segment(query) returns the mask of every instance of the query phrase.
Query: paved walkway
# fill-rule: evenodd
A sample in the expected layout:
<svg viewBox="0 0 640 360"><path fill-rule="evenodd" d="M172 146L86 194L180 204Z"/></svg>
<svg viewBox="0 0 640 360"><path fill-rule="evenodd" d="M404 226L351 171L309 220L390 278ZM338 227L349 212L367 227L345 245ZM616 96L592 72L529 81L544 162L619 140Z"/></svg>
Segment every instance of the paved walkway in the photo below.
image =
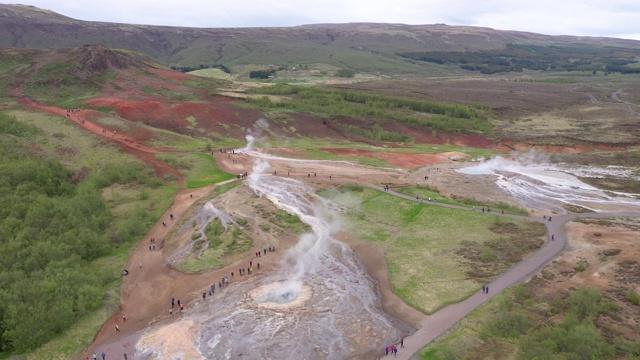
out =
<svg viewBox="0 0 640 360"><path fill-rule="evenodd" d="M524 281L541 270L565 249L567 243L567 239L563 224L576 218L619 218L640 217L640 211L637 212L608 212L573 214L553 216L551 221L536 217L520 216L495 212L487 213L493 215L514 218L525 219L542 223L547 227L550 241L551 234L555 235L555 240L546 242L541 249L496 278L489 285L489 295L479 292L461 302L444 307L423 320L420 329L408 337L404 339L404 348L399 349L396 360L419 359L415 354L432 341L440 336L475 309L489 300L505 289L513 285ZM417 202L427 202L407 195L398 193L390 190L389 194ZM467 207L453 205L434 202L428 204L471 211L474 211ZM368 185L373 188L384 191L383 187Z"/></svg>

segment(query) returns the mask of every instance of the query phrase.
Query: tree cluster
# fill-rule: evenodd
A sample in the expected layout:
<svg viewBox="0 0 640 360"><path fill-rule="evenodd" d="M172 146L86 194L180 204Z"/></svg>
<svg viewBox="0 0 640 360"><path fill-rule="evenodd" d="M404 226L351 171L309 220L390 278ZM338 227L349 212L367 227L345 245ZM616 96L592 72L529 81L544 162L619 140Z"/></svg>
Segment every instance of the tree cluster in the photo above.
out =
<svg viewBox="0 0 640 360"><path fill-rule="evenodd" d="M59 162L33 150L32 138L38 137L39 129L18 121L13 117L0 113L0 352L12 351L19 353L38 347L66 329L84 315L103 306L107 284L117 279L121 272L105 273L95 266L95 260L110 253L113 246L134 236L139 236L146 231L146 222L138 216L119 224L116 231L110 232L112 217L100 189L115 182L129 183L137 181L148 182L150 172L140 166L121 167L117 164L106 163L104 168L77 183L73 183L73 174Z"/></svg>
<svg viewBox="0 0 640 360"><path fill-rule="evenodd" d="M187 66L171 66L171 69L185 73L197 70L200 70L212 68L217 68L229 74L231 73L231 70L227 67L225 65L219 64L210 65L206 64L199 64L201 65Z"/></svg>
<svg viewBox="0 0 640 360"><path fill-rule="evenodd" d="M521 72L525 69L543 71L599 71L627 73L640 73L639 68L626 66L637 63L637 58L640 54L640 49L585 44L553 45L508 44L505 49L500 49L469 52L458 52L434 51L399 53L398 55L410 59L440 64L451 64L458 65L461 69L489 74L512 72Z"/></svg>
<svg viewBox="0 0 640 360"><path fill-rule="evenodd" d="M402 98L364 92L331 89L303 86L293 86L281 84L252 90L256 93L275 95L293 95L291 100L273 101L267 97L247 99L247 102L263 108L284 108L292 110L327 115L341 115L359 119L370 117L394 120L399 122L448 132L469 133L488 133L491 129L491 124L486 120L485 107L479 106L466 107L466 106L442 104L427 101ZM386 134L382 135L370 133L371 136L397 139L396 135Z"/></svg>
<svg viewBox="0 0 640 360"><path fill-rule="evenodd" d="M267 79L275 74L276 70L272 69L268 70L256 70L250 71L249 76L249 78L256 79Z"/></svg>

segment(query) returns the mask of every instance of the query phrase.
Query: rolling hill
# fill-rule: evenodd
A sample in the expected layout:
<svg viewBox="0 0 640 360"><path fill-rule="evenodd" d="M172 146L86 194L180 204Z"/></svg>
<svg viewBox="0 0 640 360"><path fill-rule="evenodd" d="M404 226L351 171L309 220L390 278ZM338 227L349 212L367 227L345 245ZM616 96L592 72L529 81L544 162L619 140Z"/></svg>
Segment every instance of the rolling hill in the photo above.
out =
<svg viewBox="0 0 640 360"><path fill-rule="evenodd" d="M351 69L361 72L394 75L444 73L462 70L457 66L444 67L431 61L422 61L415 55L426 52L469 53L504 50L508 44L550 45L573 46L580 44L589 48L617 47L640 49L640 42L631 40L566 36L551 36L524 32L506 31L475 27L438 25L416 25L364 23L342 24L320 24L291 27L269 28L193 28L138 25L81 21L31 6L0 4L0 46L23 48L68 48L91 44L100 44L108 47L126 49L142 53L167 66L223 65L237 72L243 71L247 65L261 65L284 66L323 64L335 69Z"/></svg>

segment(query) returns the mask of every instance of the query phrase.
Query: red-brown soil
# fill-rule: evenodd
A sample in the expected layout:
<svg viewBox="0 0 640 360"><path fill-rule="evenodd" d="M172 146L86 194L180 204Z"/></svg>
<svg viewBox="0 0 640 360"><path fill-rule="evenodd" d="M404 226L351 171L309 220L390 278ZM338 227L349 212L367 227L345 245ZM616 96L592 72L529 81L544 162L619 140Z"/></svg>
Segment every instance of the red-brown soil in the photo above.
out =
<svg viewBox="0 0 640 360"><path fill-rule="evenodd" d="M234 138L242 139L246 134L246 129L251 127L262 115L259 111L231 105L233 100L222 98L221 101L217 100L204 103L196 102L184 102L173 104L168 104L160 100L151 99L141 100L129 100L113 97L109 98L101 97L89 101L88 105L114 108L121 117L131 121L140 121L148 125L182 133L201 135L197 130L188 129L193 125L186 119L192 117L197 123L198 128L203 129L205 133L216 133Z"/></svg>
<svg viewBox="0 0 640 360"><path fill-rule="evenodd" d="M169 174L173 176L178 181L180 188L184 187L184 178L178 171L155 157L155 154L170 152L170 150L150 148L143 143L149 134L143 131L136 132L136 135L132 134L119 133L115 130L109 129L91 121L92 117L99 115L99 112L92 110L80 110L69 115L65 109L49 106L40 105L26 98L21 98L20 103L25 107L36 110L47 112L51 114L66 117L80 127L100 136L110 142L120 146L125 152L135 156L144 162L154 167L155 174L158 178L163 179Z"/></svg>
<svg viewBox="0 0 640 360"><path fill-rule="evenodd" d="M414 168L422 166L426 166L439 164L447 162L451 162L451 160L445 156L436 154L403 153L399 152L387 152L373 151L361 149L331 148L321 148L321 150L329 152L336 155L353 157L374 158L380 159L392 165L404 168Z"/></svg>

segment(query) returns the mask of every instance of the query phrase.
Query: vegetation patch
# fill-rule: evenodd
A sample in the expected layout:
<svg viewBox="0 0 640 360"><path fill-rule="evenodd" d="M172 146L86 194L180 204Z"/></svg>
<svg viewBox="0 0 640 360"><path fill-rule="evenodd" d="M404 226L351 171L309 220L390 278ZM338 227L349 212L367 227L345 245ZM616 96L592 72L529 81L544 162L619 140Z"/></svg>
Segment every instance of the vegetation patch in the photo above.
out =
<svg viewBox="0 0 640 360"><path fill-rule="evenodd" d="M414 197L418 197L426 201L435 201L441 203L474 208L479 211L491 209L491 211L509 214L527 216L529 212L525 209L505 202L484 202L473 198L463 197L452 195L449 197L442 196L437 189L426 185L416 185L418 186L407 187L403 187L395 189L397 192Z"/></svg>
<svg viewBox="0 0 640 360"><path fill-rule="evenodd" d="M466 359L470 358L531 359L599 359L636 356L639 342L626 339L620 334L611 336L603 331L607 321L618 316L619 308L613 302L602 297L598 290L584 288L573 290L564 298L539 295L531 284L517 285L502 293L488 303L477 309L455 326L446 337L432 343L423 349L420 354L422 359Z"/></svg>
<svg viewBox="0 0 640 360"><path fill-rule="evenodd" d="M90 98L98 93L101 83L110 78L111 74L107 72L101 75L92 76L83 80L74 70L74 63L70 61L65 62L56 62L48 64L38 68L31 73L24 89L24 93L28 96L48 105L53 105L65 108L69 108L76 107L80 102Z"/></svg>
<svg viewBox="0 0 640 360"><path fill-rule="evenodd" d="M185 177L187 188L196 188L205 186L232 179L236 176L225 172L219 168L214 158L208 154L158 154L157 157L171 166L179 170Z"/></svg>
<svg viewBox="0 0 640 360"><path fill-rule="evenodd" d="M26 112L15 112L11 115L0 112L0 187L4 186L0 224L0 260L2 264L0 300L0 351L4 353L21 353L39 346L55 337L58 344L65 343L64 354L71 354L88 344L90 337L68 339L78 333L95 333L97 319L105 319L118 301L117 297L104 295L117 290L130 247L145 234L169 204L161 199L171 198L173 189L164 186L153 176L153 172L112 147L68 124L65 119ZM45 355L52 349L45 347L40 350ZM105 192L114 194L111 199L104 196ZM74 325L89 327L78 330ZM60 152L61 148L73 150Z"/></svg>
<svg viewBox="0 0 640 360"><path fill-rule="evenodd" d="M462 133L489 133L492 128L483 111L476 108L457 105L448 105L424 101L401 98L363 92L303 86L293 86L280 84L252 89L253 93L259 94L288 96L290 100L273 101L268 97L248 98L247 102L262 108L271 109L280 108L328 116L341 115L361 119L369 117L384 119L391 119L403 123L421 126L442 131Z"/></svg>
<svg viewBox="0 0 640 360"><path fill-rule="evenodd" d="M230 224L225 227L218 218L205 226L205 233L206 237L195 241L191 251L180 264L179 268L183 271L192 273L201 272L226 266L230 260L232 255L244 252L250 249L253 244L253 240L237 227Z"/></svg>
<svg viewBox="0 0 640 360"><path fill-rule="evenodd" d="M228 191L242 184L242 182L229 182L231 183L224 184L216 187L215 190L215 191L218 196L223 194Z"/></svg>
<svg viewBox="0 0 640 360"><path fill-rule="evenodd" d="M407 303L429 314L445 305L457 302L476 292L481 285L522 259L525 254L541 245L544 228L538 229L541 225L519 220L506 219L498 225L494 217L480 212L447 208L403 199L380 191L356 186L355 190L342 189L321 191L322 195L348 208L346 230L351 236L380 244L386 248L385 258L395 292ZM473 255L465 252L467 248L472 249Z"/></svg>
<svg viewBox="0 0 640 360"><path fill-rule="evenodd" d="M640 69L631 65L638 62L636 58L640 53L640 49L611 46L601 46L589 44L554 44L550 45L516 44L507 44L504 49L485 50L472 52L460 52L432 51L399 53L398 55L411 59L438 64L457 64L462 70L475 71L485 74L490 74L510 72L520 72L524 70L557 71L586 71L594 73L598 71L609 73L617 72L625 74L640 73ZM551 82L565 83L565 80L547 79Z"/></svg>

